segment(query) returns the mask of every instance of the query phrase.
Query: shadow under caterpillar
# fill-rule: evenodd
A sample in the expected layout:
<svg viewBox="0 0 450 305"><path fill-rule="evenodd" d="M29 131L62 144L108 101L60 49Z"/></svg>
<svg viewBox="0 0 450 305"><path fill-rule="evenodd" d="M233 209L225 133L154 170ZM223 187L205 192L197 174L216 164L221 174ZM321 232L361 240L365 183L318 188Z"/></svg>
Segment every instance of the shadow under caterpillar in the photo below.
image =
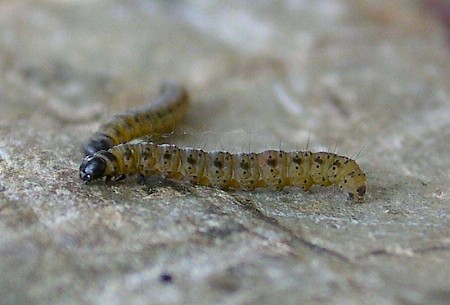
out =
<svg viewBox="0 0 450 305"><path fill-rule="evenodd" d="M119 179L128 175L139 175L143 176L160 175L167 178L186 181L195 184L226 189L236 189L251 190L262 187L280 190L289 186L299 187L306 191L314 184L326 186L335 185L346 192L350 198L359 202L363 201L366 190L366 179L365 174L354 160L333 153L321 152L268 150L258 153L232 153L221 151L213 151L209 152L192 148L180 148L174 145L163 144L159 145L152 142L144 142L133 144L127 142L134 138L166 131L185 115L189 101L186 90L176 85L166 85L158 102L147 107L116 116L98 130L85 147L86 156L80 167L80 178L86 183L106 177L109 181L113 177Z"/></svg>

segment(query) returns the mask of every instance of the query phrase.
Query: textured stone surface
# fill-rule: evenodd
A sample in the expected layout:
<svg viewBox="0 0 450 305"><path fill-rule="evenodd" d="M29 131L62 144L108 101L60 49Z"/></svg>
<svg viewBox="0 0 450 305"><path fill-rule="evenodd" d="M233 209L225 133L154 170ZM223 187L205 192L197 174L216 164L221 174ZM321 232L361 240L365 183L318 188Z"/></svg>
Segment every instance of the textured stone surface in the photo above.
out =
<svg viewBox="0 0 450 305"><path fill-rule="evenodd" d="M1 1L0 8L0 304L449 304L450 295L450 62L443 29L414 1L321 0L317 1L229 1L225 7L221 1ZM364 204L353 204L334 188L315 188L308 194L293 189L280 193L265 191L228 193L219 190L155 181L142 187L132 179L113 185L83 185L78 178L78 167L82 157L81 149L88 136L112 114L147 102L155 96L161 80L177 79L192 91L193 105L188 118L167 141L187 146L236 151L262 150L267 148L304 149L309 138L309 150L327 149L351 156L357 155L368 176L368 194Z"/></svg>

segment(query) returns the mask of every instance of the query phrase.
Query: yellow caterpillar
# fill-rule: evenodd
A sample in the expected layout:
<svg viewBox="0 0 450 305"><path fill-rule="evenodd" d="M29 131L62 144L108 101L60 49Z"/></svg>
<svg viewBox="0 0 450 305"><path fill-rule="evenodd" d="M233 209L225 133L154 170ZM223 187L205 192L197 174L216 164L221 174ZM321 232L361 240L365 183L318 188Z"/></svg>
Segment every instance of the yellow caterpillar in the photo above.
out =
<svg viewBox="0 0 450 305"><path fill-rule="evenodd" d="M100 127L98 131L94 134L85 146L85 155L89 156L100 150L106 150L116 145L130 141L134 139L148 135L154 135L163 134L171 131L174 125L184 117L187 111L189 104L189 97L187 91L182 87L174 83L165 83L161 88L161 96L153 102L146 106L132 110L123 114L115 115L106 123Z"/></svg>
<svg viewBox="0 0 450 305"><path fill-rule="evenodd" d="M195 184L226 189L236 189L251 190L262 187L280 190L288 186L299 187L306 191L314 184L326 186L335 185L348 193L349 197L359 202L363 201L366 190L366 179L365 174L354 160L332 153L322 152L269 150L258 153L241 153L233 154L222 151L207 152L200 149L184 148L166 144L159 145L149 142L117 144L126 142L136 137L166 131L185 114L189 101L186 91L181 86L172 85L165 88L158 102L150 106L113 117L109 122L102 126L85 147L86 156L80 167L80 178L86 183L105 177L107 179L123 177L129 175L139 175L143 176L158 175L168 178L186 181Z"/></svg>

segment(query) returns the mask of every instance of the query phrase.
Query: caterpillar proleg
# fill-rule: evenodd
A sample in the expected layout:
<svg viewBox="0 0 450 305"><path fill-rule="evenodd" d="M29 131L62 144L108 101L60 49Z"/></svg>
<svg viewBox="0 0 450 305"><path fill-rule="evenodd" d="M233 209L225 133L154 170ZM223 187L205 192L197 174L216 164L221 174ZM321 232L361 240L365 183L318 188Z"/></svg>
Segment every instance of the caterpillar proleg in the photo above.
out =
<svg viewBox="0 0 450 305"><path fill-rule="evenodd" d="M281 190L286 187L298 187L306 191L316 184L326 186L335 185L348 194L349 198L359 202L363 201L366 190L366 176L355 160L332 153L324 152L269 150L257 153L231 153L223 151L204 151L200 149L178 147L174 145L164 144L159 145L152 142L125 143L135 138L150 134L155 135L169 130L186 113L189 101L187 91L176 84L165 87L157 102L147 107L115 116L98 130L85 147L86 156L80 167L79 176L86 183L103 178L109 179L133 175L150 176L155 175L200 185L226 189L252 190L256 188L270 188L276 190Z"/></svg>

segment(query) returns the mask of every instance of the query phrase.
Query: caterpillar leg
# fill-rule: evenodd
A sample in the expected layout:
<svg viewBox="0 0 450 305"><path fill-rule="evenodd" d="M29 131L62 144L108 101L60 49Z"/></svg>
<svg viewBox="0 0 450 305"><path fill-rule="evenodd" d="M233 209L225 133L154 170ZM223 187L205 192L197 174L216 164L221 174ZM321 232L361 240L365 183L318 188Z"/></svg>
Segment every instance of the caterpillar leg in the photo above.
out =
<svg viewBox="0 0 450 305"><path fill-rule="evenodd" d="M127 176L125 175L118 175L120 176L116 176L115 179L116 182L119 182L125 179L126 179Z"/></svg>
<svg viewBox="0 0 450 305"><path fill-rule="evenodd" d="M143 185L145 184L146 177L142 174L138 174L137 178L137 182L138 184Z"/></svg>

